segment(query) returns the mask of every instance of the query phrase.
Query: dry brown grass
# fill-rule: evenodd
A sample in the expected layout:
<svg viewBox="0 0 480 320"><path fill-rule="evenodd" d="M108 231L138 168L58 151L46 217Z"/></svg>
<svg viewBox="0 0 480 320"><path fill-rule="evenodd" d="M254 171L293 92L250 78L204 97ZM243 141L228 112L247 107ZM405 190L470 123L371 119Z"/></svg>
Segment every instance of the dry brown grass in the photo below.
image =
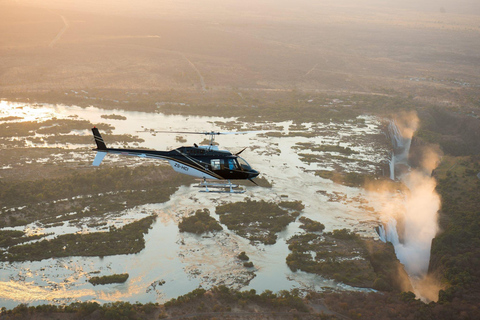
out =
<svg viewBox="0 0 480 320"><path fill-rule="evenodd" d="M441 12L435 7L434 12L380 5L373 0L366 7L344 0L338 4L326 2L318 5L303 1L301 6L289 6L286 2L278 6L268 1L256 10L250 9L245 5L230 3L221 6L214 0L207 1L205 5L209 10L192 3L154 5L149 1L130 9L121 1L107 15L109 0L96 5L89 1L48 1L40 3L45 7L22 6L23 3L39 5L39 2L23 0L18 4L9 1L0 3L0 86L4 92L19 92L94 88L127 90L220 90L236 88L289 90L293 88L309 91L379 93L392 91L417 96L421 99L438 102L455 100L462 96L479 98L480 50L478 16L472 14ZM69 25L57 40L58 35L65 27L64 18Z"/></svg>

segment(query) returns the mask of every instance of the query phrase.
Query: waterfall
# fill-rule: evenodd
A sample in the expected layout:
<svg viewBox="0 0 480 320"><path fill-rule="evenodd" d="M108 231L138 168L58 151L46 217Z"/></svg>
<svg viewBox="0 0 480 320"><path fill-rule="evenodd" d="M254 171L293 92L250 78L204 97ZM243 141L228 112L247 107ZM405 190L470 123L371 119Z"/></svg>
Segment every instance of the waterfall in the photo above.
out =
<svg viewBox="0 0 480 320"><path fill-rule="evenodd" d="M394 197L390 194L385 200L382 210L383 223L376 230L382 242L392 242L397 257L404 266L414 285L416 293L421 295L419 287L420 280L426 277L430 257L431 243L437 232L437 213L440 207L440 199L435 190L436 182L428 173L434 168L410 168L408 161L412 137L418 123L418 119L415 114L401 116L389 123L388 132L393 148L392 156L389 162L391 180L399 179L409 189L405 194ZM398 225L400 220L402 224L402 233L400 238ZM438 155L431 153L433 155L438 159Z"/></svg>
<svg viewBox="0 0 480 320"><path fill-rule="evenodd" d="M386 224L385 225L381 225L377 228L377 232L379 235L380 240L384 242L384 243L389 242L390 242L395 246L400 244L399 237L397 231L397 222L394 218L390 218Z"/></svg>
<svg viewBox="0 0 480 320"><path fill-rule="evenodd" d="M390 178L391 180L395 180L395 156L393 150L392 153L391 160L389 162L390 174Z"/></svg>
<svg viewBox="0 0 480 320"><path fill-rule="evenodd" d="M390 179L394 180L398 177L395 173L399 170L396 170L396 166L403 165L408 168L408 155L410 150L411 142L411 136L405 136L399 128L395 120L390 120L388 127L388 133L390 137L393 148L392 155L391 159L389 163L390 169Z"/></svg>

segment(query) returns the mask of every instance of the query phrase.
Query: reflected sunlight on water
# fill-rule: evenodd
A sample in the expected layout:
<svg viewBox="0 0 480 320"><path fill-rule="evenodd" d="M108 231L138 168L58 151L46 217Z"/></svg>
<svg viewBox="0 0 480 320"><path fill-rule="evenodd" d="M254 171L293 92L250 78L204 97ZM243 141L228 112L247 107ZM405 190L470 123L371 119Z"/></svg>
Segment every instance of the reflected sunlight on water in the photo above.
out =
<svg viewBox="0 0 480 320"><path fill-rule="evenodd" d="M363 190L340 185L313 175L312 170L334 168L334 164L310 163L301 160L295 147L299 142L321 144L326 141L330 144L341 143L361 151L358 157L374 163L381 161L381 153L375 145L355 141L350 144L342 136L356 136L363 137L380 133L380 124L376 118L364 116L365 126L359 127L354 124L343 124L339 132L337 124L306 124L305 130L324 132L322 136L303 137L299 136L275 137L248 135L218 137L217 142L233 151L251 146L241 155L268 180L273 183L273 189L247 186L246 193L229 195L200 193L192 186L183 186L165 203L147 204L121 212L114 216L108 215L108 225L116 222L124 224L153 213L158 217L149 233L145 235L146 247L139 254L98 257L74 257L30 262L0 263L0 302L9 308L23 302L35 304L93 300L107 302L121 300L133 302L162 302L186 293L200 286L207 287L224 284L237 288L255 289L259 292L269 289L273 291L296 288L313 288L320 291L322 287L344 288L348 290L364 290L343 285L316 275L291 271L284 261L289 252L286 239L301 231L298 223L293 223L280 233L276 245L254 245L228 229L206 237L179 233L177 225L181 218L199 209L208 208L214 218L219 219L214 210L218 203L242 201L247 198L270 201L300 200L306 205L301 215L324 223L327 231L342 228L354 229L360 234L377 237L374 228L379 223L375 212L364 211L357 200L366 198ZM146 141L138 145L143 148L168 149L179 146L176 134L153 135L149 132L135 132L148 129L183 131L225 131L217 122L236 121L235 118L180 116L118 110L105 110L93 107L83 108L75 106L49 105L33 105L0 101L0 117L17 116L24 119L12 121L44 121L54 117L87 120L93 123L106 123L115 127L112 134L131 134L139 136ZM125 284L94 286L86 281L93 275L109 275L115 273L129 273L130 277ZM255 264L255 275L242 265L235 256L245 250ZM78 227L69 227L65 225L41 230L58 234L79 231ZM287 132L292 122L266 123ZM327 194L343 194L348 201L328 201ZM120 114L126 117L125 121L101 118L107 114ZM199 141L198 136L184 136L187 146ZM83 154L83 160L93 161L94 151ZM36 228L34 223L26 227L32 232ZM350 168L355 171L355 164L349 163ZM86 220L79 223L81 229ZM90 233L96 228L87 228ZM107 145L109 136L105 134Z"/></svg>

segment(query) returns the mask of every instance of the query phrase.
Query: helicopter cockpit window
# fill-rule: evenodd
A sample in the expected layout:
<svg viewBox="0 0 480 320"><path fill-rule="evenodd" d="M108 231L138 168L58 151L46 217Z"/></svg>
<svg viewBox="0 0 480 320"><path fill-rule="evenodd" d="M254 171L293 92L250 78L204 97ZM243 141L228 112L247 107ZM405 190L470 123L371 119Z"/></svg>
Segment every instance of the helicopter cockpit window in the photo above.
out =
<svg viewBox="0 0 480 320"><path fill-rule="evenodd" d="M228 169L230 170L234 170L238 168L237 163L233 158L227 160Z"/></svg>
<svg viewBox="0 0 480 320"><path fill-rule="evenodd" d="M242 158L240 157L237 158L239 164L242 169L247 170L252 170L251 166Z"/></svg>
<svg viewBox="0 0 480 320"><path fill-rule="evenodd" d="M224 163L223 159L212 159L211 162L211 166L212 170L221 170L224 164Z"/></svg>

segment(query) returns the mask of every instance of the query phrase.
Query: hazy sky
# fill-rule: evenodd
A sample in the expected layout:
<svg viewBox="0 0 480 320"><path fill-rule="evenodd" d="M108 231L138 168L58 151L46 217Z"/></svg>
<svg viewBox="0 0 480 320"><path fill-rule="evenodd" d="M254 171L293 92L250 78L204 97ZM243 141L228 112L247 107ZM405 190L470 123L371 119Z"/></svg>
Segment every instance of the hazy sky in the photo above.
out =
<svg viewBox="0 0 480 320"><path fill-rule="evenodd" d="M367 9L384 10L392 13L398 10L418 11L435 13L439 12L469 14L480 14L480 1L476 0L349 0L204 0L200 1L196 0L102 0L16 0L20 3L33 4L43 6L107 13L126 14L168 15L198 17L219 17L226 12L228 13L242 15L255 13L265 15L289 14L294 14L299 11L309 11L313 13L323 8L333 8L340 10L356 9L362 11Z"/></svg>

